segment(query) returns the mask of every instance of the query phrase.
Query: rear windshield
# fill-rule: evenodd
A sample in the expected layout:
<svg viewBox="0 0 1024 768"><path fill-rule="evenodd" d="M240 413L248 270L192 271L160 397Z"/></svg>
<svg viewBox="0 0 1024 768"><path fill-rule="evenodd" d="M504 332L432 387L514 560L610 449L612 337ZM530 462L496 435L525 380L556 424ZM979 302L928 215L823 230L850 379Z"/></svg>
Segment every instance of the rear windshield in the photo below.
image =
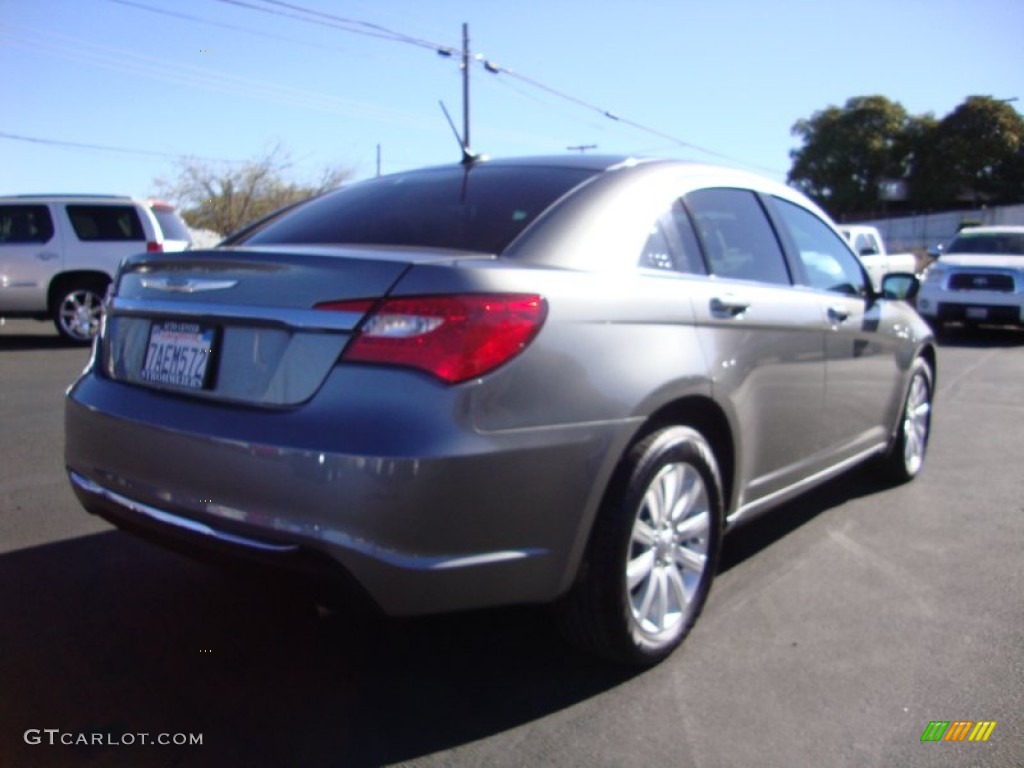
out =
<svg viewBox="0 0 1024 768"><path fill-rule="evenodd" d="M947 250L949 254L1024 255L1024 233L1010 233L991 233L961 234L954 239Z"/></svg>
<svg viewBox="0 0 1024 768"><path fill-rule="evenodd" d="M378 178L343 188L309 203L262 228L242 242L255 245L298 244L366 244L411 246L499 253L541 213L564 194L597 172L589 169L550 167L477 166L421 170Z"/></svg>

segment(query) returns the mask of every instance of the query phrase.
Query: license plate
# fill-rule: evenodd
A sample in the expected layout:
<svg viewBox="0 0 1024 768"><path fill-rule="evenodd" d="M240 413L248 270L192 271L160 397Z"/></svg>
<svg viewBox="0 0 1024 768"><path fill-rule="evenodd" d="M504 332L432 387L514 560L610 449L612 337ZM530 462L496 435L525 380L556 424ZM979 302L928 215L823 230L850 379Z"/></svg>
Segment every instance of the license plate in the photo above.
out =
<svg viewBox="0 0 1024 768"><path fill-rule="evenodd" d="M194 323L171 321L166 321L152 326L145 361L140 375L143 380L153 383L195 390L207 388L209 380L209 363L213 352L215 329Z"/></svg>
<svg viewBox="0 0 1024 768"><path fill-rule="evenodd" d="M979 320L987 319L988 315L988 310L984 307L966 307L966 316L968 319Z"/></svg>

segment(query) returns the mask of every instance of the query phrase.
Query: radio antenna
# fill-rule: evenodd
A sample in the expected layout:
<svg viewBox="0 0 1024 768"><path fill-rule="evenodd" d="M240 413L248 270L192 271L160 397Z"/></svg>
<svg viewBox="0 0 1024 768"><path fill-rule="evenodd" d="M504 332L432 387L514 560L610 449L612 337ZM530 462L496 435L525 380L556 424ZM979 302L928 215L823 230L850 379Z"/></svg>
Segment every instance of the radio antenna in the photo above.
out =
<svg viewBox="0 0 1024 768"><path fill-rule="evenodd" d="M458 131L443 101L438 100L439 105L459 145L462 156L462 164L471 164L481 158L479 155L473 152Z"/></svg>

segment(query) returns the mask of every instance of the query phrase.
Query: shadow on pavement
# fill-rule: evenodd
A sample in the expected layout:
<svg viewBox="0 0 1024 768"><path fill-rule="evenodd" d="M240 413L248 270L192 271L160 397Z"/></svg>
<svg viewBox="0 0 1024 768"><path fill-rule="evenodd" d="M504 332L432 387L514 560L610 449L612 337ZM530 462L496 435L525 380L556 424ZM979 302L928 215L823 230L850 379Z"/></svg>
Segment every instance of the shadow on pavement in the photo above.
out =
<svg viewBox="0 0 1024 768"><path fill-rule="evenodd" d="M852 500L888 490L893 485L880 477L878 471L868 462L808 492L783 506L770 510L731 531L725 538L719 572L724 572L758 553L802 526L823 512Z"/></svg>
<svg viewBox="0 0 1024 768"><path fill-rule="evenodd" d="M131 766L356 766L391 764L456 747L537 720L622 684L638 673L586 657L562 643L544 607L510 608L412 620L381 620L354 606L322 618L313 603L293 585L267 574L230 572L166 552L120 532L112 531L0 555L0 765L48 767L74 765ZM734 531L726 541L722 571L737 565L831 507L887 488L864 466ZM202 746L26 745L25 730L48 728L71 734L202 734Z"/></svg>
<svg viewBox="0 0 1024 768"><path fill-rule="evenodd" d="M0 327L0 352L11 350L72 349L79 347L84 350L88 349L88 345L79 345L64 340L54 331L47 332L47 326L40 324L40 332L36 333L26 332L17 332L9 326ZM24 327L26 323L21 323L18 327Z"/></svg>
<svg viewBox="0 0 1024 768"><path fill-rule="evenodd" d="M231 766L378 765L401 761L470 742L555 712L624 682L635 674L583 657L561 643L544 608L514 608L419 620L377 621L358 611L321 618L313 604L293 588L267 576L244 578L167 553L119 532L110 532L0 555L0 766ZM71 734L203 734L203 746L26 745L25 730L48 728Z"/></svg>
<svg viewBox="0 0 1024 768"><path fill-rule="evenodd" d="M1014 347L1024 345L1024 329L1005 327L992 327L986 326L974 328L960 325L948 325L937 335L940 347L983 348Z"/></svg>

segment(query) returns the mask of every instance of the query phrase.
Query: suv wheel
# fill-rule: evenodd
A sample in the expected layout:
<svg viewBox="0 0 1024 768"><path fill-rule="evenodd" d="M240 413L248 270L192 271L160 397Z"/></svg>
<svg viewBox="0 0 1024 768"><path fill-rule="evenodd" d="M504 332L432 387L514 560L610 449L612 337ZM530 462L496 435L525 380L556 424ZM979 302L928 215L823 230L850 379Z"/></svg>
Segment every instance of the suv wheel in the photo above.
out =
<svg viewBox="0 0 1024 768"><path fill-rule="evenodd" d="M665 658L678 646L694 624L706 600L718 562L722 535L723 499L718 468L709 445L697 431L684 427L671 427L655 432L632 448L618 472L595 523L587 557L578 580L568 595L555 605L557 622L570 641L615 662L649 666Z"/></svg>
<svg viewBox="0 0 1024 768"><path fill-rule="evenodd" d="M91 343L99 330L103 301L107 285L104 281L93 278L64 283L58 291L54 307L54 321L56 329L63 339L76 343Z"/></svg>

